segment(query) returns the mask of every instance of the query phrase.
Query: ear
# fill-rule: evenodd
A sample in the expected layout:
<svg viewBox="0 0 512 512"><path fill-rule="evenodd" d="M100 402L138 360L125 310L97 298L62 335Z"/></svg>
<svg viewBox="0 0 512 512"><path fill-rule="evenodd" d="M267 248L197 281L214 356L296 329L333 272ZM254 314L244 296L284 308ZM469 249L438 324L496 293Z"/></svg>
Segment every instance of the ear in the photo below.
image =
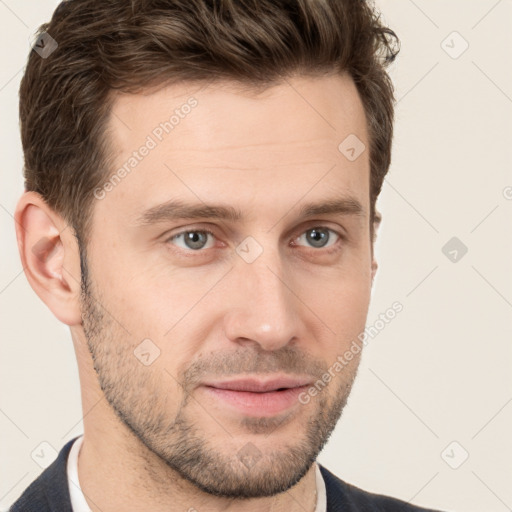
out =
<svg viewBox="0 0 512 512"><path fill-rule="evenodd" d="M372 282L372 286L378 268L378 264L375 257L375 253L374 248L377 236L377 232L381 222L382 216L379 212L375 211L375 214L373 224L373 228L372 251L371 274Z"/></svg>
<svg viewBox="0 0 512 512"><path fill-rule="evenodd" d="M371 270L372 286L378 268L378 264L374 256L372 256Z"/></svg>
<svg viewBox="0 0 512 512"><path fill-rule="evenodd" d="M32 288L58 319L69 326L81 324L80 298L80 261L77 241L75 237L73 228L66 223L63 218L48 206L40 194L30 191L23 194L18 202L15 213L15 225L18 247L25 274Z"/></svg>

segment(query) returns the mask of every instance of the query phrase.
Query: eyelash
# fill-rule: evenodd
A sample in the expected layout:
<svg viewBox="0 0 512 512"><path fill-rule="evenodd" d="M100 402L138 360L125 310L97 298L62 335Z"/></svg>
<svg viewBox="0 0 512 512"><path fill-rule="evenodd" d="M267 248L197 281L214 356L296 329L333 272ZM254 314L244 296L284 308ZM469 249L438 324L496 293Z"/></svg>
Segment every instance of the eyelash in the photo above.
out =
<svg viewBox="0 0 512 512"><path fill-rule="evenodd" d="M325 254L330 254L340 250L339 243L346 240L345 236L333 229L326 226L319 225L308 228L292 238L295 240L309 231L317 229L327 230L328 231L335 234L339 239L326 249L322 248L317 248L316 251L318 252L322 251ZM179 232L166 239L164 243L168 243L176 238L187 233L199 233L208 234L215 238L216 238L215 234L210 230L206 228L196 229L189 229ZM200 254L205 252L208 249L200 249L196 250L190 249L183 249L178 246L177 250L188 255ZM314 246L309 249L315 250Z"/></svg>

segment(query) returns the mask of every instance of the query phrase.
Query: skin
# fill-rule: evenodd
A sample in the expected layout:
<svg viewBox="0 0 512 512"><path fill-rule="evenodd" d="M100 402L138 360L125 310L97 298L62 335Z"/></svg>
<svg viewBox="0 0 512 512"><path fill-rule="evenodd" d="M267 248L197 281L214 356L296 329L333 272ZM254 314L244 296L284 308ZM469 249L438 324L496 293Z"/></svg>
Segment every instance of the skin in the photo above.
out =
<svg viewBox="0 0 512 512"><path fill-rule="evenodd" d="M87 246L87 294L82 295L79 250L72 228L34 192L23 193L15 214L19 250L30 285L60 321L69 325L78 361L84 417L84 439L78 462L79 480L92 511L136 510L167 511L223 511L315 510L315 459L341 415L359 364L359 354L305 405L297 402L283 412L267 415L242 412L209 393L203 385L206 381L247 377L302 376L314 384L364 330L376 266L370 234L369 171L368 150L351 162L337 148L350 133L369 145L364 111L353 81L345 75L316 77L296 76L259 93L226 83L172 85L152 93L133 95L117 94L109 125L115 156L114 170L122 166L160 122L192 96L199 104L103 198L95 201L90 242ZM175 219L142 226L137 221L144 211L170 199L237 207L245 219ZM306 219L299 216L301 205L351 196L361 204L361 214L323 213ZM235 251L247 237L252 237L263 252L250 264ZM200 236L203 229L212 230L203 248L193 250L178 233L188 230ZM151 340L148 351L159 356L147 366L133 354L143 340ZM316 227L329 237L325 247L315 244L310 231ZM243 453L257 454L255 463L248 468L243 462Z"/></svg>

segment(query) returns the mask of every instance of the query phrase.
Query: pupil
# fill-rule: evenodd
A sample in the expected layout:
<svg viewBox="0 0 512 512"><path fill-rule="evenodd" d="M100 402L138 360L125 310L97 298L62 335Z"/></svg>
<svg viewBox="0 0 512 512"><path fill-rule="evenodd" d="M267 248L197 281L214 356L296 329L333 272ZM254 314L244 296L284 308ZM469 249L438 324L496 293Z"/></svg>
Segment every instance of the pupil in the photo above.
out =
<svg viewBox="0 0 512 512"><path fill-rule="evenodd" d="M317 229L311 229L309 238L310 237L312 245L316 246L317 247L321 247L327 243L329 236L327 232Z"/></svg>
<svg viewBox="0 0 512 512"><path fill-rule="evenodd" d="M187 244L190 248L195 249L199 249L203 246L206 241L206 236L204 233L196 232L188 232L186 238Z"/></svg>

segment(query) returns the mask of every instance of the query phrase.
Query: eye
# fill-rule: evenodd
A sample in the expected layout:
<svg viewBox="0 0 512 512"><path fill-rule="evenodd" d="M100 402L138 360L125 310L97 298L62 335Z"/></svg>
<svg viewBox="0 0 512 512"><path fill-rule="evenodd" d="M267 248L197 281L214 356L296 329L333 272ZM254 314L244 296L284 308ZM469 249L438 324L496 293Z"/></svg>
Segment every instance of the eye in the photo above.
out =
<svg viewBox="0 0 512 512"><path fill-rule="evenodd" d="M188 231L184 231L171 237L166 241L173 243L179 247L186 250L198 251L198 250L211 248L213 246L213 242L210 240L211 244L207 247L208 237L213 238L214 236L212 232L207 230L192 230ZM175 243L175 241L180 241L183 245L178 244L180 243Z"/></svg>
<svg viewBox="0 0 512 512"><path fill-rule="evenodd" d="M183 231L172 236L166 241L171 243L186 251L199 252L204 249L208 249L214 247L214 243L215 235L211 231L203 229L202 230L192 229L191 230ZM334 245L342 238L340 234L330 228L319 226L308 230L294 239L293 245L305 245L304 242L311 247L318 249L322 249L330 247Z"/></svg>
<svg viewBox="0 0 512 512"><path fill-rule="evenodd" d="M341 237L338 233L328 228L324 227L316 227L306 231L301 235L294 240L297 241L304 240L314 248L324 248L329 247L335 244Z"/></svg>

